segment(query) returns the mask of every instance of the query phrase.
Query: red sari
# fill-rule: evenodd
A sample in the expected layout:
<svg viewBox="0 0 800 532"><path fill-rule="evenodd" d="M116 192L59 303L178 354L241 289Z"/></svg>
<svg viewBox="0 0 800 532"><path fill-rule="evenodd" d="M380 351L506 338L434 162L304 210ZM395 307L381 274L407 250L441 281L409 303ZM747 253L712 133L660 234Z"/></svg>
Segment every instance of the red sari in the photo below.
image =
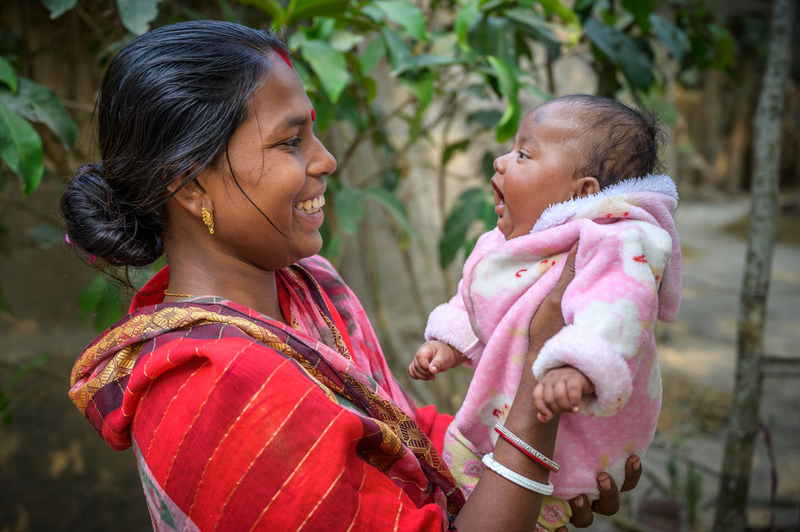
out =
<svg viewBox="0 0 800 532"><path fill-rule="evenodd" d="M130 314L90 344L73 367L70 397L108 444L115 449L134 448L155 530L445 530L465 501L439 454L445 429L453 418L437 414L433 406L417 410L393 379L362 306L327 261L314 256L277 273L282 310L292 326L277 322L235 303L208 296L162 304L169 273L166 267L149 282L134 300Z"/></svg>

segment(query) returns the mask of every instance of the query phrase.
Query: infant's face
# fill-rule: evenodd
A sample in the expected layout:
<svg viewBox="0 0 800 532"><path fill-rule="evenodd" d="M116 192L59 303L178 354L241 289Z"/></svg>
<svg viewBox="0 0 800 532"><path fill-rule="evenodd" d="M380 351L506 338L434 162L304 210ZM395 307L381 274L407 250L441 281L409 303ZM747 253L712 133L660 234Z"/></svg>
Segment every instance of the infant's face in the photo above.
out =
<svg viewBox="0 0 800 532"><path fill-rule="evenodd" d="M492 179L496 206L495 211L499 216L498 227L507 240L528 234L545 209L550 205L568 200L575 194L573 179L578 154L576 150L579 134L578 125L575 118L567 113L558 102L540 106L528 113L519 126L511 152L497 158L494 162L495 174Z"/></svg>

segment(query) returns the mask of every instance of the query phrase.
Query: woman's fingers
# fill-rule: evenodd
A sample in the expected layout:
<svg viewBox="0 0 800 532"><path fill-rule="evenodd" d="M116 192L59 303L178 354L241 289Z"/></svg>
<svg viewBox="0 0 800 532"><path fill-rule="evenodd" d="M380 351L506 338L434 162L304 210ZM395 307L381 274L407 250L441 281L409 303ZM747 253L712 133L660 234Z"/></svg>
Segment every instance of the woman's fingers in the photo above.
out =
<svg viewBox="0 0 800 532"><path fill-rule="evenodd" d="M596 513L603 515L613 515L618 511L620 502L619 499L619 492L613 478L607 473L601 473L598 477L599 499L592 503L592 510Z"/></svg>
<svg viewBox="0 0 800 532"><path fill-rule="evenodd" d="M626 475L622 487L620 488L620 492L629 491L636 487L641 476L642 472L641 459L636 455L631 455L626 462Z"/></svg>
<svg viewBox="0 0 800 532"><path fill-rule="evenodd" d="M572 510L572 515L570 522L574 527L583 528L590 526L593 522L593 516L592 509L587 498L584 494L570 500L570 506ZM563 530L567 530L565 526Z"/></svg>

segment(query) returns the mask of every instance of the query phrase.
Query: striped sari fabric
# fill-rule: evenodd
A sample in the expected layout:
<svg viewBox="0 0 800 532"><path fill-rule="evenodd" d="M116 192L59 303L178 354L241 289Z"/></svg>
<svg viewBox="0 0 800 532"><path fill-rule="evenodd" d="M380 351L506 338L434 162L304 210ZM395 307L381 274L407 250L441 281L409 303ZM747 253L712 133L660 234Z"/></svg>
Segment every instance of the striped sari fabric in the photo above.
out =
<svg viewBox="0 0 800 532"><path fill-rule="evenodd" d="M220 530L445 531L465 500L438 452L451 417L437 413L432 406L417 409L392 378L362 306L327 261L314 256L276 273L283 313L291 325L282 324L235 303L207 295L171 303L162 302L169 275L167 267L154 277L133 301L131 313L90 344L74 365L69 396L105 441L114 449L133 448L155 530Z"/></svg>

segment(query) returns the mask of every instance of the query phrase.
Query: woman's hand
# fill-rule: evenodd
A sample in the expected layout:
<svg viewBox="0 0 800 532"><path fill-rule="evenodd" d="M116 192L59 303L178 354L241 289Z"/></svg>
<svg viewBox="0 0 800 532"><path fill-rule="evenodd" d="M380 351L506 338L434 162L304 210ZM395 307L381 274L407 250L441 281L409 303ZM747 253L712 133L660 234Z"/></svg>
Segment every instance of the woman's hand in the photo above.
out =
<svg viewBox="0 0 800 532"><path fill-rule="evenodd" d="M641 476L642 470L640 458L634 454L627 459L625 481L619 490L612 477L606 473L601 473L598 477L599 498L590 505L588 499L584 494L569 501L573 514L570 522L574 527L583 528L590 526L593 522L593 513L609 516L615 514L619 509L619 493L630 490L636 487ZM561 527L555 532L568 532L567 527Z"/></svg>
<svg viewBox="0 0 800 532"><path fill-rule="evenodd" d="M584 494L569 501L573 514L570 522L574 527L583 528L590 526L593 521L593 512L602 515L614 515L619 509L620 500L619 493L635 488L642 474L641 459L635 455L628 458L626 465L626 476L622 487L618 489L612 477L606 473L601 473L597 478L599 493L599 499L594 501L590 504L588 498ZM555 287L545 299L531 322L530 328L531 344L537 344L541 345L565 325L561 314L561 300L567 287L574 277L575 273L575 259L578 247L577 242L567 255L564 269ZM567 527L561 527L555 532L567 532Z"/></svg>

